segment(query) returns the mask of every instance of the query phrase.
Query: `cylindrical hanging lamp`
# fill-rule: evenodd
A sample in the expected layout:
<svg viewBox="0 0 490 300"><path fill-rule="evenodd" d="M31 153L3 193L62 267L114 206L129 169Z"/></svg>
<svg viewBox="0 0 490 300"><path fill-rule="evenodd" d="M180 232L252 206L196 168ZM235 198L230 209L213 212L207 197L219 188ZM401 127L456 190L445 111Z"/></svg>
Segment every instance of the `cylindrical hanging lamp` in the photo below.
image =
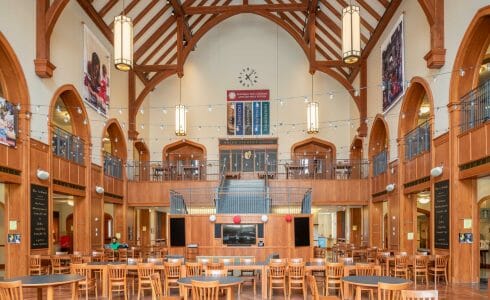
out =
<svg viewBox="0 0 490 300"><path fill-rule="evenodd" d="M130 71L133 67L133 25L132 21L130 17L124 15L124 1L123 4L123 13L115 17L114 22L114 60L115 66L118 70L125 71Z"/></svg>
<svg viewBox="0 0 490 300"><path fill-rule="evenodd" d="M314 134L319 132L319 121L318 117L319 103L314 101L314 88L313 84L314 80L313 75L312 73L311 90L311 100L307 105L307 133L310 134Z"/></svg>
<svg viewBox="0 0 490 300"><path fill-rule="evenodd" d="M360 27L360 8L354 5L350 5L342 10L342 53L343 61L348 64L352 64L358 62L361 54Z"/></svg>
<svg viewBox="0 0 490 300"><path fill-rule="evenodd" d="M186 134L186 108L185 106L181 104L181 78L179 78L179 103L180 104L176 105L175 112L175 134L178 136L185 136Z"/></svg>

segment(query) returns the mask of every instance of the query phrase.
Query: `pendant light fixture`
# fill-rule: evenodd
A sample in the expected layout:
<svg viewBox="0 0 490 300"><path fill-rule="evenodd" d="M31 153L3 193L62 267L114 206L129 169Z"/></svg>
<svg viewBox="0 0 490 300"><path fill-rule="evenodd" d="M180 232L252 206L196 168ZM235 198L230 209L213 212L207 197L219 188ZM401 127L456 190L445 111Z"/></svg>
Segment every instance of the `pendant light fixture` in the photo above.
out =
<svg viewBox="0 0 490 300"><path fill-rule="evenodd" d="M311 80L311 100L307 105L307 133L310 134L315 134L319 132L318 119L318 117L319 103L314 101L314 78L312 73Z"/></svg>
<svg viewBox="0 0 490 300"><path fill-rule="evenodd" d="M342 10L342 53L343 61L348 64L352 64L358 62L361 53L360 32L360 7L353 5L349 5Z"/></svg>
<svg viewBox="0 0 490 300"><path fill-rule="evenodd" d="M114 22L114 60L115 66L118 70L125 71L130 71L133 67L133 24L131 18L125 15L125 9L124 0L123 1L123 10L121 15L115 17Z"/></svg>
<svg viewBox="0 0 490 300"><path fill-rule="evenodd" d="M181 104L181 78L179 78L179 103L180 104L176 105L175 112L175 134L178 136L185 136L186 134L186 108L185 106Z"/></svg>

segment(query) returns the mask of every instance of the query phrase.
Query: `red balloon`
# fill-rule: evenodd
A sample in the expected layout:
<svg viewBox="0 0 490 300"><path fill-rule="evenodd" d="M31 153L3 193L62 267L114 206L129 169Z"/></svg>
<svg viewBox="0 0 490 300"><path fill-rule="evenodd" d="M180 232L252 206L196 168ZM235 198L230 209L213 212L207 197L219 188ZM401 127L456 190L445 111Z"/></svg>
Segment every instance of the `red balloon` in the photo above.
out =
<svg viewBox="0 0 490 300"><path fill-rule="evenodd" d="M285 216L286 223L287 222L291 222L292 220L292 216L289 214Z"/></svg>
<svg viewBox="0 0 490 300"><path fill-rule="evenodd" d="M238 224L242 221L241 220L240 216L237 215L233 217L233 220L234 224Z"/></svg>

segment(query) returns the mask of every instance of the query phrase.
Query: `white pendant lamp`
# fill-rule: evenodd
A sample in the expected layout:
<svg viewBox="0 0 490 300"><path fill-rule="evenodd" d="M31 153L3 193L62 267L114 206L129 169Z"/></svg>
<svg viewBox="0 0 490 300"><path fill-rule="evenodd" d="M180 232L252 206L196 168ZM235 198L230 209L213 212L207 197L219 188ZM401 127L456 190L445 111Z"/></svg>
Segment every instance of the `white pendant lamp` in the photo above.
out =
<svg viewBox="0 0 490 300"><path fill-rule="evenodd" d="M180 104L176 105L175 112L175 134L178 136L185 136L186 134L186 108L185 106L181 104L181 78L179 78L179 103Z"/></svg>
<svg viewBox="0 0 490 300"><path fill-rule="evenodd" d="M118 70L125 71L130 71L133 67L133 24L131 18L124 15L124 0L123 3L123 13L120 15L115 17L114 22L114 60L115 66Z"/></svg>
<svg viewBox="0 0 490 300"><path fill-rule="evenodd" d="M319 121L318 117L319 103L314 101L313 94L313 73L312 75L312 85L311 100L307 105L307 133L310 134L315 134L319 132Z"/></svg>
<svg viewBox="0 0 490 300"><path fill-rule="evenodd" d="M342 10L342 53L343 61L348 64L352 64L358 62L361 54L360 27L360 8L354 5L350 5Z"/></svg>

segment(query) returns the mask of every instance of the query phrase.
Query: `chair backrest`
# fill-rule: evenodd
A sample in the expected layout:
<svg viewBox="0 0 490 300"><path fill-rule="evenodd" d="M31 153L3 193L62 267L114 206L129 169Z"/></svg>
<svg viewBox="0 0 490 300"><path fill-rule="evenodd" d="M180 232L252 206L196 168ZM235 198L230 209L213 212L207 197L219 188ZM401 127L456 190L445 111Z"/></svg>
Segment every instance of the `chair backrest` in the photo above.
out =
<svg viewBox="0 0 490 300"><path fill-rule="evenodd" d="M51 261L51 265L53 268L57 268L61 267L61 260L60 258L55 256L51 256L50 261Z"/></svg>
<svg viewBox="0 0 490 300"><path fill-rule="evenodd" d="M186 276L190 277L195 276L200 276L202 273L202 264L198 262L187 262L185 266L186 266Z"/></svg>
<svg viewBox="0 0 490 300"><path fill-rule="evenodd" d="M422 269L427 268L428 264L428 256L426 255L415 255L414 260L414 267L418 269Z"/></svg>
<svg viewBox="0 0 490 300"><path fill-rule="evenodd" d="M330 277L334 277L339 278L343 277L343 270L344 266L343 263L327 263L326 266L326 276Z"/></svg>
<svg viewBox="0 0 490 300"><path fill-rule="evenodd" d="M122 249L118 249L118 254L119 260L127 260L128 256L128 250L125 248L120 248Z"/></svg>
<svg viewBox="0 0 490 300"><path fill-rule="evenodd" d="M288 273L290 278L296 278L294 279L304 278L305 274L305 264L302 262L298 263L290 263L288 266Z"/></svg>
<svg viewBox="0 0 490 300"><path fill-rule="evenodd" d="M404 268L408 267L408 258L410 258L406 255L395 255L395 268Z"/></svg>
<svg viewBox="0 0 490 300"><path fill-rule="evenodd" d="M41 266L41 256L39 255L30 255L29 259L30 263L30 267L32 268L36 268Z"/></svg>
<svg viewBox="0 0 490 300"><path fill-rule="evenodd" d="M438 268L446 268L447 266L448 260L448 256L446 255L436 255L435 258L435 267Z"/></svg>
<svg viewBox="0 0 490 300"><path fill-rule="evenodd" d="M227 269L221 269L217 270L211 269L206 269L205 275L207 276L214 277L223 277L227 276Z"/></svg>
<svg viewBox="0 0 490 300"><path fill-rule="evenodd" d="M214 262L209 262L208 264L207 262L206 269L209 270L220 270L224 269L224 264L221 262L216 263Z"/></svg>
<svg viewBox="0 0 490 300"><path fill-rule="evenodd" d="M402 290L401 293L402 300L438 300L438 290Z"/></svg>
<svg viewBox="0 0 490 300"><path fill-rule="evenodd" d="M292 258L288 261L291 263L301 263L303 262L303 258Z"/></svg>
<svg viewBox="0 0 490 300"><path fill-rule="evenodd" d="M152 294L152 300L158 300L162 299L163 295L161 281L159 273L152 273L150 277L151 282Z"/></svg>
<svg viewBox="0 0 490 300"><path fill-rule="evenodd" d="M70 267L70 273L78 275L85 277L85 279L89 278L89 274L90 274L89 270L87 268L87 264L85 263L81 263L83 264L71 264Z"/></svg>
<svg viewBox="0 0 490 300"><path fill-rule="evenodd" d="M163 264L163 258L159 257L161 258L149 257L147 260L148 263L159 264Z"/></svg>
<svg viewBox="0 0 490 300"><path fill-rule="evenodd" d="M171 278L180 278L181 274L181 264L179 263L175 263L167 262L165 263L164 264L164 271L165 277L166 279Z"/></svg>
<svg viewBox="0 0 490 300"><path fill-rule="evenodd" d="M356 263L355 267L356 275L359 276L374 276L375 274L375 269L373 264L367 263Z"/></svg>
<svg viewBox="0 0 490 300"><path fill-rule="evenodd" d="M312 275L307 275L307 282L311 292L313 300L319 300L319 296L318 289L315 277Z"/></svg>
<svg viewBox="0 0 490 300"><path fill-rule="evenodd" d="M116 264L108 264L108 274L109 280L123 280L126 278L127 270L126 265Z"/></svg>
<svg viewBox="0 0 490 300"><path fill-rule="evenodd" d="M76 255L74 254L70 256L70 262L73 263L78 264L83 263L83 256L79 255Z"/></svg>
<svg viewBox="0 0 490 300"><path fill-rule="evenodd" d="M284 263L270 263L269 266L269 276L272 277L285 277L286 269L286 264Z"/></svg>
<svg viewBox="0 0 490 300"><path fill-rule="evenodd" d="M83 256L83 252L79 251L73 251L73 255L76 256Z"/></svg>
<svg viewBox="0 0 490 300"><path fill-rule="evenodd" d="M18 281L4 282L0 282L0 299L5 300L23 300L22 283L20 280Z"/></svg>
<svg viewBox="0 0 490 300"><path fill-rule="evenodd" d="M411 283L392 284L380 282L379 284L378 282L378 300L397 300L401 299L401 290L409 289L408 288Z"/></svg>
<svg viewBox="0 0 490 300"><path fill-rule="evenodd" d="M325 259L323 258L310 258L309 262L310 260L310 264L311 263L319 265L321 264L325 264Z"/></svg>
<svg viewBox="0 0 490 300"><path fill-rule="evenodd" d="M176 263L183 264L184 262L184 258L168 258L168 260L167 261L171 263Z"/></svg>
<svg viewBox="0 0 490 300"><path fill-rule="evenodd" d="M341 257L340 259L339 257L339 262L344 264L347 265L353 265L354 263L353 257Z"/></svg>
<svg viewBox="0 0 490 300"><path fill-rule="evenodd" d="M192 288L192 299L195 300L218 300L219 292L219 281L213 281L203 282L197 281L193 281L191 282Z"/></svg>
<svg viewBox="0 0 490 300"><path fill-rule="evenodd" d="M137 267L138 277L139 280L149 280L152 273L153 274L154 272L154 264L150 263L138 263Z"/></svg>
<svg viewBox="0 0 490 300"><path fill-rule="evenodd" d="M127 258L127 263L133 265L135 265L139 263L142 263L142 259L140 258Z"/></svg>

